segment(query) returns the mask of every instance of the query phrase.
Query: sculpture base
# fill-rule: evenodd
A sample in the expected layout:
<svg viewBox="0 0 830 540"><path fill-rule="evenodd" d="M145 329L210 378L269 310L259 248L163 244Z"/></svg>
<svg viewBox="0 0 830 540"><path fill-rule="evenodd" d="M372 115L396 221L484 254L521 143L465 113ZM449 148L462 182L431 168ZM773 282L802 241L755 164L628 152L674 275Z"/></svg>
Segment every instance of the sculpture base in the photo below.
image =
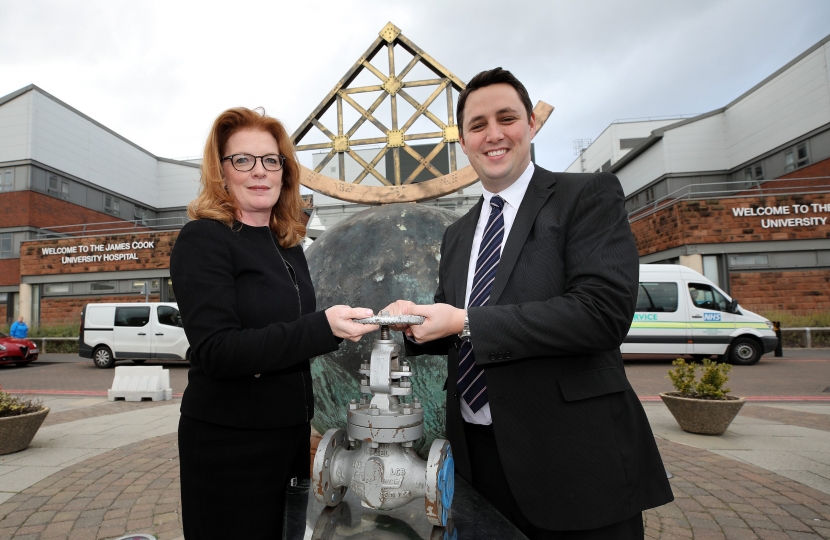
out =
<svg viewBox="0 0 830 540"><path fill-rule="evenodd" d="M456 475L451 522L446 528L432 526L428 520L426 514L419 505L408 505L389 511L377 510L363 507L358 497L349 489L340 505L328 507L316 500L312 492L310 480L302 480L295 486L288 486L285 508L284 540L301 540L308 537L308 531L313 531L310 537L315 539L342 540L419 538L425 540L451 539L466 540L528 540L525 536L500 514L466 482Z"/></svg>

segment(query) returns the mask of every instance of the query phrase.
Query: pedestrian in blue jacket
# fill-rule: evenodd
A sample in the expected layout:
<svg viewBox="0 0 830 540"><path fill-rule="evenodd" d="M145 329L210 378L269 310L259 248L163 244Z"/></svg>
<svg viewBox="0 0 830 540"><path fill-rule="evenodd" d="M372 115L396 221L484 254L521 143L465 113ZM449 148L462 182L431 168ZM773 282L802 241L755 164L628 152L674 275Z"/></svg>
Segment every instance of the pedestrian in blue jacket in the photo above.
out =
<svg viewBox="0 0 830 540"><path fill-rule="evenodd" d="M24 321L24 316L19 316L17 321L12 324L10 329L10 333L11 337L20 338L26 338L28 333L28 327Z"/></svg>

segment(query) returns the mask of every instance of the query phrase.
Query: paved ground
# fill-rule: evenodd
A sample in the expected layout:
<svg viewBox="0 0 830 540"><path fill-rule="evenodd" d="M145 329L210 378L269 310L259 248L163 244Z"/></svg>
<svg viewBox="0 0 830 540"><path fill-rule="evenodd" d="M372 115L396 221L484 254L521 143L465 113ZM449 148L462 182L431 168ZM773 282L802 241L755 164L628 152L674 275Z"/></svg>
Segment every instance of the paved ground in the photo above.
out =
<svg viewBox="0 0 830 540"><path fill-rule="evenodd" d="M89 359L83 359L73 354L47 354L41 356L39 360L24 367L9 365L0 366L0 384L4 389L23 390L38 390L82 392L88 395L99 395L106 396L106 391L112 386L114 370L96 368ZM187 384L188 364L183 362L155 363L149 362L141 365L161 365L169 369L171 386L175 394L182 394ZM132 366L133 362L120 362L115 365Z"/></svg>
<svg viewBox="0 0 830 540"><path fill-rule="evenodd" d="M182 538L175 429L178 418L178 403L110 403L100 396L42 394L52 411L28 450L0 458L0 540L79 539L111 539L130 532L152 533L162 540ZM787 539L830 538L830 401L747 403L726 434L714 437L683 433L660 401L643 403L658 442L676 499L673 503L645 512L646 537L664 539ZM731 382L736 394L748 390L759 395L821 398L830 382L830 351L790 354L784 359L765 359L757 366L734 369ZM27 368L0 368L0 384L10 390L21 382L52 387L45 390L89 392L110 386L112 372L70 362ZM666 371L670 366L669 359L627 362L626 368L639 395L650 396L667 389ZM186 368L170 365L174 391L179 392L184 388Z"/></svg>
<svg viewBox="0 0 830 540"><path fill-rule="evenodd" d="M776 358L770 354L763 356L757 365L749 366L733 366L727 386L731 388L733 395L749 397L760 397L781 396L823 398L830 401L830 349L786 349L782 358ZM671 388L671 384L667 377L667 371L672 368L672 357L660 359L626 356L625 366L627 375L639 396L654 396Z"/></svg>
<svg viewBox="0 0 830 540"><path fill-rule="evenodd" d="M729 386L735 395L754 397L787 396L791 397L830 400L830 349L787 349L783 358L766 355L755 366L734 366L730 376ZM25 391L63 391L80 392L86 395L105 395L112 382L114 371L95 368L90 360L67 354L45 354L39 361L22 368L14 366L0 366L0 386L6 389ZM658 394L672 389L666 375L671 366L672 357L657 358L626 356L626 373L638 395L656 400ZM162 365L170 371L170 381L174 394L180 395L187 386L187 364L179 362L153 364L149 363L143 365ZM133 365L130 361L117 365Z"/></svg>

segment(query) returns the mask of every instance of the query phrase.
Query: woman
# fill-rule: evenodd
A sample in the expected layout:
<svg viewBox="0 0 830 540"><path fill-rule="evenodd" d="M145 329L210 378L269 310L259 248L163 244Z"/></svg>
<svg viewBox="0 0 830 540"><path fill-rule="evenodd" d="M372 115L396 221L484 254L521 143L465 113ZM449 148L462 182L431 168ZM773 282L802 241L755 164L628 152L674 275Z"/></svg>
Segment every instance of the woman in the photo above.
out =
<svg viewBox="0 0 830 540"><path fill-rule="evenodd" d="M355 341L378 326L357 324L351 319L371 316L371 310L338 305L316 313L315 296L301 243L306 231L300 218L299 168L289 136L280 121L243 107L225 111L215 120L204 149L200 195L187 208L191 220L181 231L171 257L171 274L186 334L192 349L188 385L182 400L179 439L184 534L188 540L215 538L273 539L281 537L285 486L291 477L309 477L310 427L313 405L309 358L336 350L342 337Z"/></svg>

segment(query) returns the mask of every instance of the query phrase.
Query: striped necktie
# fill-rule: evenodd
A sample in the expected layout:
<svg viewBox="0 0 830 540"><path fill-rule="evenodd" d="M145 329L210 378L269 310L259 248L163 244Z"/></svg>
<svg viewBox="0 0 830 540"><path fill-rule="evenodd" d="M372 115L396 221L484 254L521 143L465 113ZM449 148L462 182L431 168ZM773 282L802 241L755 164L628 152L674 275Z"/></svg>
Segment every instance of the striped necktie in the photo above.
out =
<svg viewBox="0 0 830 540"><path fill-rule="evenodd" d="M476 307L485 305L489 300L498 265L504 234L503 199L498 196L493 196L490 201L491 209L486 228L481 241L476 262L474 277L468 307ZM474 413L478 412L488 401L485 377L483 370L476 364L472 345L469 339L463 339L459 351L459 375L457 385L458 392L463 398Z"/></svg>

